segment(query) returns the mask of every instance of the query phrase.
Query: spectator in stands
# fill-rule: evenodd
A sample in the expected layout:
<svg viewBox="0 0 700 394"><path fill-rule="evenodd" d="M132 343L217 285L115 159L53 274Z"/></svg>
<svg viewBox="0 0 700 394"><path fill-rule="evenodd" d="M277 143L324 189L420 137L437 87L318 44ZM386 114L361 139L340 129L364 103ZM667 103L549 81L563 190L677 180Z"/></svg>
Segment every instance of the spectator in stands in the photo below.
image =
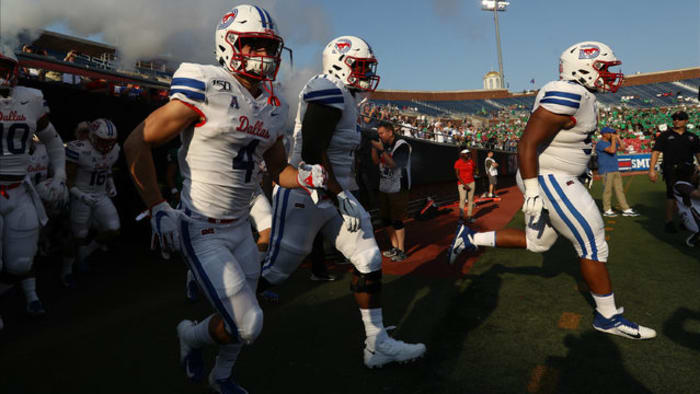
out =
<svg viewBox="0 0 700 394"><path fill-rule="evenodd" d="M666 185L666 194L665 231L671 233L676 233L677 231L673 222L673 216L677 209L673 192L674 176L677 166L682 163L692 163L695 157L700 163L700 139L694 134L687 132L688 114L684 111L677 111L672 116L673 126L671 130L667 130L657 137L653 148L648 175L651 181L655 183L658 178L655 168L657 162L660 154L663 154L662 168Z"/></svg>
<svg viewBox="0 0 700 394"><path fill-rule="evenodd" d="M397 138L393 124L384 122L378 128L379 141L372 140L372 161L378 165L380 178L379 185L380 214L392 246L390 250L384 251L383 255L397 262L405 260L407 256L405 252L405 229L404 222L407 215L409 191L411 185L410 166L411 146L402 138Z"/></svg>
<svg viewBox="0 0 700 394"><path fill-rule="evenodd" d="M618 202L622 209L623 216L635 217L640 215L631 208L627 202L622 185L622 179L619 170L617 155L617 151L625 148L615 129L608 127L604 127L601 131L601 140L597 142L595 149L596 149L598 165L598 174L603 176L604 183L603 202L603 216L608 217L614 217L618 214L612 209L611 202L613 188Z"/></svg>
<svg viewBox="0 0 700 394"><path fill-rule="evenodd" d="M465 221L471 223L474 221L472 216L474 201L475 184L474 173L476 167L474 162L471 158L471 152L467 149L463 149L460 153L460 158L454 163L455 174L458 181L459 205L459 218L460 222ZM467 205L467 217L464 216L464 210L465 202Z"/></svg>
<svg viewBox="0 0 700 394"><path fill-rule="evenodd" d="M80 76L68 73L64 73L62 79L64 83L76 85L81 83L81 79ZM70 50L62 61L70 63L75 63L78 53L76 50Z"/></svg>
<svg viewBox="0 0 700 394"><path fill-rule="evenodd" d="M489 188L487 197L494 198L499 196L495 192L495 188L497 184L498 174L498 164L494 158L494 150L489 150L486 157L485 162L485 169L488 176L489 182Z"/></svg>

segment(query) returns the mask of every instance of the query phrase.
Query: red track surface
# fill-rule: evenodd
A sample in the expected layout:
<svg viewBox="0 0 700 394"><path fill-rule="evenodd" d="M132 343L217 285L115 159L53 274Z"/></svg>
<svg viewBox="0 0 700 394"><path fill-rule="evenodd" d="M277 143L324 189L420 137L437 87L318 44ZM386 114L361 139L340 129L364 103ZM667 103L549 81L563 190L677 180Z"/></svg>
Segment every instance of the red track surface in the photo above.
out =
<svg viewBox="0 0 700 394"><path fill-rule="evenodd" d="M406 224L406 247L409 258L401 262L394 262L387 258L383 259L383 271L388 274L395 275L404 275L410 273L415 273L426 276L439 277L459 276L467 273L477 260L480 253L467 259L461 258L453 268L447 264L446 253L456 231L459 212L456 203L440 209L450 209L450 214L442 215L428 221L418 221L411 219ZM476 221L471 227L480 231L496 230L505 227L520 208L523 201L522 195L516 186L499 189L499 194L503 199L497 203L486 203L474 208L474 216ZM385 233L382 229L377 229L376 236L380 249L385 250L390 246Z"/></svg>

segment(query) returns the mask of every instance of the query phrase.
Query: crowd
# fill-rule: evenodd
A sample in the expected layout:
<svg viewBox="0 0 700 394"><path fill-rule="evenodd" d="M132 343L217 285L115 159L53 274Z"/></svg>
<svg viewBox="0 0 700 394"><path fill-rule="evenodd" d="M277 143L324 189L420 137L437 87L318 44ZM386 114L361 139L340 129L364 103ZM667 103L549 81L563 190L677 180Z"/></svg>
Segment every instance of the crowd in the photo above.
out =
<svg viewBox="0 0 700 394"><path fill-rule="evenodd" d="M363 114L379 121L390 121L398 126L401 135L438 142L470 147L514 152L529 118L529 109L519 105L513 105L501 110L456 118L443 118L417 114L390 104L384 105L370 104L363 107ZM700 124L700 105L684 104L679 106L652 108L612 107L599 109L598 128L610 127L618 130L618 134L625 144L626 153L650 153L654 139L672 125L671 114L678 109L685 109L689 116L688 130L692 133L698 133ZM594 135L594 141L600 140L600 135ZM372 126L372 121L368 121L366 125Z"/></svg>

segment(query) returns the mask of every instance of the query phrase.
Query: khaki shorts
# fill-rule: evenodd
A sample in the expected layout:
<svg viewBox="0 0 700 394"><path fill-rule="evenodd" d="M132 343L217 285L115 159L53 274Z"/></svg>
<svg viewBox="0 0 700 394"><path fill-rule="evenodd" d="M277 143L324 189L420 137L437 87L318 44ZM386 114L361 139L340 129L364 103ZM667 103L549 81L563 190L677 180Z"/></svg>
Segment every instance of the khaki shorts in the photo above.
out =
<svg viewBox="0 0 700 394"><path fill-rule="evenodd" d="M395 193L389 193L379 192L379 200L380 216L386 225L396 221L405 220L407 213L409 193L406 189Z"/></svg>

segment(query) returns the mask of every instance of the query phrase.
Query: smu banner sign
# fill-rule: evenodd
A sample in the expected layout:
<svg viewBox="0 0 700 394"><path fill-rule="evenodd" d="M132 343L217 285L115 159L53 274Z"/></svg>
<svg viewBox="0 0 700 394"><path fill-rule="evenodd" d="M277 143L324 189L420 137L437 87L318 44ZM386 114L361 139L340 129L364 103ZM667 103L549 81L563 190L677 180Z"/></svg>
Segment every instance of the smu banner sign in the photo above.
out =
<svg viewBox="0 0 700 394"><path fill-rule="evenodd" d="M618 155L618 163L620 172L638 171L648 171L649 169L651 154L647 153L648 154L622 155Z"/></svg>

